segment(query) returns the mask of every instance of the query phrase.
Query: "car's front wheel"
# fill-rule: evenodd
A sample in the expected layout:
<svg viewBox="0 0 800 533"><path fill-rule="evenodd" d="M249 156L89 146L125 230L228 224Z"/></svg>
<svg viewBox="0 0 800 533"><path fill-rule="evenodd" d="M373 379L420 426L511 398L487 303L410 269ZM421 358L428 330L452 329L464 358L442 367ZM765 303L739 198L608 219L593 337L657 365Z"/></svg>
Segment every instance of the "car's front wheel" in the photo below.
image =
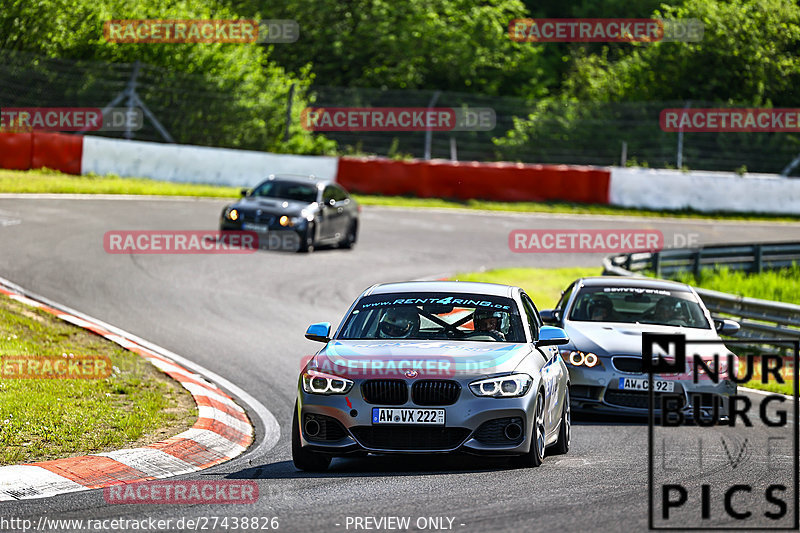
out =
<svg viewBox="0 0 800 533"><path fill-rule="evenodd" d="M325 471L329 466L332 458L303 448L302 445L298 420L297 407L295 403L292 425L292 457L295 467L304 471Z"/></svg>
<svg viewBox="0 0 800 533"><path fill-rule="evenodd" d="M309 253L314 251L315 243L315 228L314 224L310 222L304 237L301 240L298 252L303 253Z"/></svg>
<svg viewBox="0 0 800 533"><path fill-rule="evenodd" d="M545 453L545 438L544 405L545 401L543 391L538 392L535 405L535 414L533 424L530 449L528 453L515 458L515 462L518 466L531 467L537 467L541 465L543 461Z"/></svg>
<svg viewBox="0 0 800 533"><path fill-rule="evenodd" d="M339 245L342 248L347 249L351 249L355 244L357 240L358 224L356 220L352 220L348 226L348 229L345 235Z"/></svg>

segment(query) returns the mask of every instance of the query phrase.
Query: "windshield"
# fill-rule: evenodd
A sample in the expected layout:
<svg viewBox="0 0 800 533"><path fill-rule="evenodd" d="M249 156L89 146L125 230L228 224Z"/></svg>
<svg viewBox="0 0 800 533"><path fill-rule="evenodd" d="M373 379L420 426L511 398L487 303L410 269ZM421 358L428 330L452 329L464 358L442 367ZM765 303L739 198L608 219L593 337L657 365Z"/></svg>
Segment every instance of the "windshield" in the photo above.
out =
<svg viewBox="0 0 800 533"><path fill-rule="evenodd" d="M339 339L364 339L457 340L524 343L525 337L518 309L514 301L510 298L473 294L451 293L397 293L366 296L360 299L346 320Z"/></svg>
<svg viewBox="0 0 800 533"><path fill-rule="evenodd" d="M679 291L634 287L585 287L580 290L570 312L569 320L579 321L637 323L678 326L707 329L710 327L702 308L692 293L684 291Z"/></svg>
<svg viewBox="0 0 800 533"><path fill-rule="evenodd" d="M307 184L289 181L282 181L272 180L263 183L253 190L251 196L256 197L264 197L277 198L298 201L306 203L311 203L317 201L317 188L315 184Z"/></svg>

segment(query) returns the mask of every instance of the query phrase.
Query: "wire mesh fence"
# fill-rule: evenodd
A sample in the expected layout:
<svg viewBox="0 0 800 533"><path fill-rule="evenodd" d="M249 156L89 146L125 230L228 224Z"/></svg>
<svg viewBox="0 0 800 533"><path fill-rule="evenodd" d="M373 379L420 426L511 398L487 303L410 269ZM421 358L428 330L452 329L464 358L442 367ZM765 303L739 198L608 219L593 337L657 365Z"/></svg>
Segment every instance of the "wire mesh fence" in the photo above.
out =
<svg viewBox="0 0 800 533"><path fill-rule="evenodd" d="M135 82L136 93L177 143L263 150L300 128L289 122L298 120L297 106L336 107L493 108L497 120L492 131L430 131L428 146L425 131L349 131L316 133L337 141L339 153L423 158L428 153L433 158L486 161L517 161L531 163L604 165L641 165L653 167L779 173L800 151L800 134L780 132L682 133L662 131L658 116L664 108L719 108L719 103L694 101L613 103L534 101L517 98L427 90L391 90L314 86L290 97L290 91L275 93L273 88L261 88L262 95L244 92L239 88L221 86L212 74L179 72L141 63ZM0 107L59 106L103 107L131 86L134 65L128 64L46 58L23 52L0 50ZM164 138L150 120L146 120L142 129L131 133L134 139L164 142ZM125 133L103 132L106 136L121 136ZM751 107L746 104L724 107Z"/></svg>

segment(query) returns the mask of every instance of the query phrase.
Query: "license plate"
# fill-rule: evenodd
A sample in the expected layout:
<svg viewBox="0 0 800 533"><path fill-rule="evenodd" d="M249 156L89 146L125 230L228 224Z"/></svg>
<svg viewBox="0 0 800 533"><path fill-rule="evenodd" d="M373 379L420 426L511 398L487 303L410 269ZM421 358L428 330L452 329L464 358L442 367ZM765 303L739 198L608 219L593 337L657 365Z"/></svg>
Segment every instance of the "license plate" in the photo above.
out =
<svg viewBox="0 0 800 533"><path fill-rule="evenodd" d="M643 378L619 378L619 390L634 390L645 391L649 390L649 379ZM674 392L674 382L662 380L653 380L654 392Z"/></svg>
<svg viewBox="0 0 800 533"><path fill-rule="evenodd" d="M245 222L242 227L243 230L249 231L253 231L261 233L268 233L269 229L268 225L264 224L250 223Z"/></svg>
<svg viewBox="0 0 800 533"><path fill-rule="evenodd" d="M395 409L391 408L372 408L372 424L411 424L434 425L445 425L445 409L417 409L399 408Z"/></svg>

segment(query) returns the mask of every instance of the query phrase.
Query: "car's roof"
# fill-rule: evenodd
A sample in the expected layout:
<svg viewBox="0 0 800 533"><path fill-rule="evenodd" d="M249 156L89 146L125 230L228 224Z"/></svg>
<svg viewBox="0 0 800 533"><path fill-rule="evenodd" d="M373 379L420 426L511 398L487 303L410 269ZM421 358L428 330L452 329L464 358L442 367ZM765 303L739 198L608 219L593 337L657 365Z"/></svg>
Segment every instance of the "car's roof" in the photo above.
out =
<svg viewBox="0 0 800 533"><path fill-rule="evenodd" d="M491 283L456 281L409 281L405 282L398 282L375 285L366 291L364 295L375 294L433 292L467 293L495 296L511 297L514 291L518 287Z"/></svg>
<svg viewBox="0 0 800 533"><path fill-rule="evenodd" d="M650 278L632 277L603 276L580 278L576 283L588 287L606 286L613 287L635 287L670 290L691 292L690 286L686 284L674 281Z"/></svg>
<svg viewBox="0 0 800 533"><path fill-rule="evenodd" d="M283 181L289 181L299 183L304 183L316 185L322 184L325 185L333 183L332 179L319 178L313 175L296 174L286 173L279 174L273 174L264 179L261 183L274 180Z"/></svg>

